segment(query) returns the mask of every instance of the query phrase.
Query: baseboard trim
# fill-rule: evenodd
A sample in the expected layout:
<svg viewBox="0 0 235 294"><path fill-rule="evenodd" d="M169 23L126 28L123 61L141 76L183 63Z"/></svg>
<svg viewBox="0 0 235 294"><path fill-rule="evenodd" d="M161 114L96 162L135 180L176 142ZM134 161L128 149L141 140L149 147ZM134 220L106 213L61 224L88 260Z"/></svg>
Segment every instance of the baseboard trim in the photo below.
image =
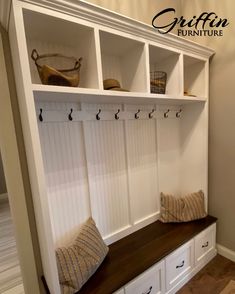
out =
<svg viewBox="0 0 235 294"><path fill-rule="evenodd" d="M219 244L217 244L217 248L218 254L219 254L225 257L226 258L230 259L231 261L235 262L235 251L233 251Z"/></svg>
<svg viewBox="0 0 235 294"><path fill-rule="evenodd" d="M7 200L8 198L8 197L7 193L2 193L4 194L0 194L0 200Z"/></svg>

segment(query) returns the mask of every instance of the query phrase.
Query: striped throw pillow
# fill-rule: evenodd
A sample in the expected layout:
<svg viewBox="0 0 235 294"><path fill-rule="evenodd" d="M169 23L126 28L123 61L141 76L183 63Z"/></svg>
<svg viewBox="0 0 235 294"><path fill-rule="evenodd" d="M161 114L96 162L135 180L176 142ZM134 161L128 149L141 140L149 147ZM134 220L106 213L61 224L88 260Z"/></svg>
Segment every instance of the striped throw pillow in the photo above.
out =
<svg viewBox="0 0 235 294"><path fill-rule="evenodd" d="M61 294L72 294L77 292L95 272L98 268L104 259L108 252L108 248L104 242L97 228L93 219L89 218L87 222L83 225L76 240L68 247L63 247L56 249L56 255L60 286L61 286Z"/></svg>
<svg viewBox="0 0 235 294"><path fill-rule="evenodd" d="M175 197L172 195L166 195L163 193L161 193L161 200L160 219L163 223L174 222L186 222L206 217L207 214L205 210L204 199L204 194L200 189L200 191L181 197Z"/></svg>

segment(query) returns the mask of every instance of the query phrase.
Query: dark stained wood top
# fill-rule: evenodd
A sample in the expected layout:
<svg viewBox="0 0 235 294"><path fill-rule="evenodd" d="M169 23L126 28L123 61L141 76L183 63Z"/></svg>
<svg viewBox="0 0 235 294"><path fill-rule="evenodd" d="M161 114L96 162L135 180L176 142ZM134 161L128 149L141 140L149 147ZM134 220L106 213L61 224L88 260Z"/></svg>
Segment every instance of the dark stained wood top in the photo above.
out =
<svg viewBox="0 0 235 294"><path fill-rule="evenodd" d="M191 239L216 221L217 219L211 216L207 216L206 218L186 223L176 223L164 224L159 221L157 221L114 243L109 246L110 250L107 256L97 271L82 288L77 294L110 294L122 287L131 280L165 257L173 251Z"/></svg>

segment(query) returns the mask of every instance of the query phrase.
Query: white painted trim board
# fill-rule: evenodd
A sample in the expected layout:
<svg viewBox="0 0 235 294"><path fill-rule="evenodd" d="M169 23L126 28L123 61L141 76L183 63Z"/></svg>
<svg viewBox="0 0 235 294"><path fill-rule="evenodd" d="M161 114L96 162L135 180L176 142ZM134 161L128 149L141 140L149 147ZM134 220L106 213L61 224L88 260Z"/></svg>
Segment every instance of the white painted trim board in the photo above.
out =
<svg viewBox="0 0 235 294"><path fill-rule="evenodd" d="M235 262L235 251L233 251L217 243L217 248L218 254L219 254L225 257L226 258L230 259L231 261Z"/></svg>

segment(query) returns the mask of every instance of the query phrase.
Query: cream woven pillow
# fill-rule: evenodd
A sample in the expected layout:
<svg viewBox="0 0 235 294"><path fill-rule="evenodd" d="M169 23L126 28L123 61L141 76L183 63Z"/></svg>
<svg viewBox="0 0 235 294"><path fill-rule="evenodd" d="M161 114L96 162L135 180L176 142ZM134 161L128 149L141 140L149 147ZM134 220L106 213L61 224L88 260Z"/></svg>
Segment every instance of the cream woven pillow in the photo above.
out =
<svg viewBox="0 0 235 294"><path fill-rule="evenodd" d="M62 247L57 249L56 252L57 265L58 269L60 286L61 286L61 293L66 294L72 294L77 292L84 284L95 272L104 259L108 252L108 248L104 242L92 218L89 218L87 222L83 225L80 231L78 236L72 245L68 247Z"/></svg>
<svg viewBox="0 0 235 294"><path fill-rule="evenodd" d="M171 195L166 195L163 193L161 193L161 200L160 221L165 223L172 222L186 222L206 217L207 214L205 210L204 201L204 192L200 191L181 197L175 197Z"/></svg>

